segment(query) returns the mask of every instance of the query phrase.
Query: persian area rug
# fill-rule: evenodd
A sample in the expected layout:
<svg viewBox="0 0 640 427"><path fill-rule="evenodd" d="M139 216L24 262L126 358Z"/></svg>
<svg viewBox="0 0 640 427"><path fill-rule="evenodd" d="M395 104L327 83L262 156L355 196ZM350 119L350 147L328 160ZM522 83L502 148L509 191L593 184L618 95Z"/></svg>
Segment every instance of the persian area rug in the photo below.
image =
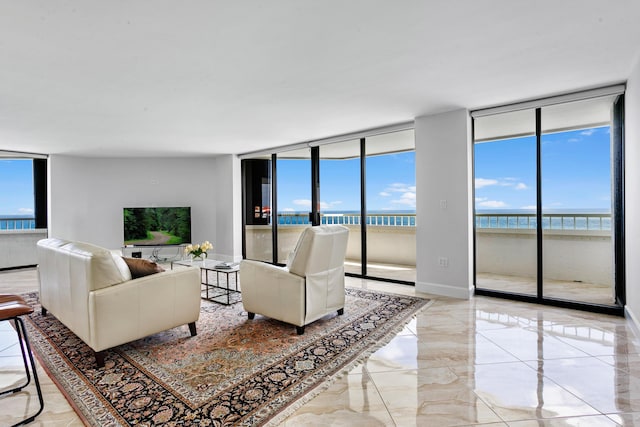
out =
<svg viewBox="0 0 640 427"><path fill-rule="evenodd" d="M96 369L93 351L51 315L42 316L35 292L25 295L36 309L26 322L33 347L40 361L86 424L94 426L149 425L241 425L252 426L278 423L323 390L337 377L387 343L421 309L430 303L425 299L347 288L344 315L331 314L307 326L304 335L298 336L293 326L257 315L255 319L249 321L240 304L225 306L203 301L197 328L198 335L191 338L186 325L163 332L107 351L104 369Z"/></svg>

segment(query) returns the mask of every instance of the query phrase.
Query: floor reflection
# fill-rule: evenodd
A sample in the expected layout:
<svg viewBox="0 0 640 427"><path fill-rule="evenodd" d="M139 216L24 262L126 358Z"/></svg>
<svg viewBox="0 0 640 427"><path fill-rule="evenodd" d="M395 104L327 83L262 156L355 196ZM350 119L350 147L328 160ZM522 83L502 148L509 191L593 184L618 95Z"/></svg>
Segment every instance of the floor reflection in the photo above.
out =
<svg viewBox="0 0 640 427"><path fill-rule="evenodd" d="M627 320L617 317L479 296L466 301L433 296L434 302L394 335L390 342L370 355L365 362L347 371L325 390L293 412L283 425L292 426L340 425L359 426L447 426L474 425L527 427L532 426L640 426L640 342ZM38 417L38 425L81 425L80 421L44 372L39 373L45 385L45 412ZM0 273L0 286L4 292L21 292L37 289L35 270ZM347 278L349 286L415 296L415 287ZM0 397L0 425L11 425L14 401ZM11 352L0 357L0 377L11 382ZM28 397L17 403L28 406Z"/></svg>

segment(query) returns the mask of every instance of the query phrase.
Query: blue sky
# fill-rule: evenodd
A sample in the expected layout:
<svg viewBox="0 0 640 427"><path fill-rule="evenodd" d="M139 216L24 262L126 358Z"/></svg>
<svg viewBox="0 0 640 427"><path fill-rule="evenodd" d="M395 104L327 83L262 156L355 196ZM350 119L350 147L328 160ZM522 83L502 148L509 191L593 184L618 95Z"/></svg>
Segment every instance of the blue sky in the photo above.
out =
<svg viewBox="0 0 640 427"><path fill-rule="evenodd" d="M32 160L28 159L12 159L10 160L0 160L0 215L33 215L34 209L34 200L33 177Z"/></svg>
<svg viewBox="0 0 640 427"><path fill-rule="evenodd" d="M544 135L542 139L542 171L543 209L611 209L610 135L609 126ZM535 169L535 137L522 138L475 144L475 192L477 209L534 209L536 200ZM415 211L415 152L407 152L367 157L367 206L369 211ZM321 211L359 211L359 159L343 160L321 160ZM34 208L33 193L32 160L0 160L0 215L32 214ZM278 208L282 211L310 211L310 161L290 160L278 160Z"/></svg>
<svg viewBox="0 0 640 427"><path fill-rule="evenodd" d="M367 207L369 211L415 211L415 152L407 152L367 157ZM347 160L321 160L320 169L321 190L320 188L321 211L360 211L360 196L359 159L349 159ZM310 160L279 160L277 165L278 175L278 209L282 212L309 211L311 206Z"/></svg>
<svg viewBox="0 0 640 427"><path fill-rule="evenodd" d="M541 143L542 165L542 210L589 209L611 209L610 131L608 126L603 127L542 135ZM513 209L535 209L536 199L536 191L535 136L522 138L475 144L475 186L476 208L480 210Z"/></svg>

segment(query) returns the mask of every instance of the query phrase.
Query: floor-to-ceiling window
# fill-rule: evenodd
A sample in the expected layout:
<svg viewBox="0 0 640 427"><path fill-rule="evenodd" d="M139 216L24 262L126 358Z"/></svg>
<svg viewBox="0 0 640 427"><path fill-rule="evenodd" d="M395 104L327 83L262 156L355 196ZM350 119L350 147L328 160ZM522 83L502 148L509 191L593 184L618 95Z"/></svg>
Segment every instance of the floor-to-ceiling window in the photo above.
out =
<svg viewBox="0 0 640 427"><path fill-rule="evenodd" d="M535 296L537 292L537 257L536 220L537 186L536 163L535 110L528 109L519 111L484 117L475 120L474 168L475 174L475 227L476 287L481 288Z"/></svg>
<svg viewBox="0 0 640 427"><path fill-rule="evenodd" d="M260 156L243 160L242 165L243 189L243 253L246 258L261 261L272 262L274 245L272 223L273 225L272 210L272 161L271 156Z"/></svg>
<svg viewBox="0 0 640 427"><path fill-rule="evenodd" d="M366 158L366 214L367 248L366 255L367 276L411 282L416 281L416 243L415 236L416 220L415 139L413 129L401 132L387 133L366 138L365 144Z"/></svg>
<svg viewBox="0 0 640 427"><path fill-rule="evenodd" d="M271 204L271 221L267 226L276 240L272 251L260 257L246 249L245 257L283 264L304 227L317 224L342 224L350 229L345 268L346 274L410 283L415 282L415 146L413 129L354 138L280 150L270 160L275 162L271 184L276 203ZM255 194L256 190L248 187L262 182L244 176L245 201L248 194ZM250 248L251 230L257 227L249 221L245 223L245 248ZM247 166L253 159L248 157L242 161L244 173L251 169ZM252 210L245 208L245 222L249 217Z"/></svg>
<svg viewBox="0 0 640 427"><path fill-rule="evenodd" d="M608 305L615 304L614 286L613 251L614 238L612 224L612 166L611 119L613 98L601 98L545 107L541 108L541 193L543 248L542 270L543 274L543 296L551 298Z"/></svg>
<svg viewBox="0 0 640 427"><path fill-rule="evenodd" d="M312 210L312 203L311 149L303 148L277 153L276 170L277 179L276 183L277 201L276 210L277 242L278 254L276 262L282 264L286 264L288 256L294 249L300 235L306 227L311 226L309 214Z"/></svg>
<svg viewBox="0 0 640 427"><path fill-rule="evenodd" d="M35 156L31 154L9 153L0 151L0 230L7 230L42 229L47 228L47 160L45 156Z"/></svg>
<svg viewBox="0 0 640 427"><path fill-rule="evenodd" d="M515 297L606 312L620 312L624 294L620 252L622 240L622 182L615 176L621 176L622 160L622 133L614 130L621 127L622 115L616 106L623 101L621 94L615 93L596 96L591 92L582 99L578 93L570 99L544 100L541 105L490 114L477 114L474 118L475 269L476 292Z"/></svg>
<svg viewBox="0 0 640 427"><path fill-rule="evenodd" d="M325 224L341 224L349 228L349 235L345 266L345 272L358 275L362 275L361 202L361 143L360 138L337 143L324 145L319 148L321 185L320 194L320 203L321 221Z"/></svg>

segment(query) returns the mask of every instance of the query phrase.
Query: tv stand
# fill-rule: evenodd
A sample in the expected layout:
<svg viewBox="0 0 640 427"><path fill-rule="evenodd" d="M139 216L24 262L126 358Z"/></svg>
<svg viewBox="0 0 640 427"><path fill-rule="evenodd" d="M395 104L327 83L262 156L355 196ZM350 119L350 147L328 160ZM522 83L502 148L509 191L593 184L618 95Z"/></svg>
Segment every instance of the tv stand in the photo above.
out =
<svg viewBox="0 0 640 427"><path fill-rule="evenodd" d="M132 253L139 252L141 257L159 263L166 263L184 259L184 252L185 244L180 244L182 245L146 246L125 245L121 247L122 256L129 257L134 257Z"/></svg>

